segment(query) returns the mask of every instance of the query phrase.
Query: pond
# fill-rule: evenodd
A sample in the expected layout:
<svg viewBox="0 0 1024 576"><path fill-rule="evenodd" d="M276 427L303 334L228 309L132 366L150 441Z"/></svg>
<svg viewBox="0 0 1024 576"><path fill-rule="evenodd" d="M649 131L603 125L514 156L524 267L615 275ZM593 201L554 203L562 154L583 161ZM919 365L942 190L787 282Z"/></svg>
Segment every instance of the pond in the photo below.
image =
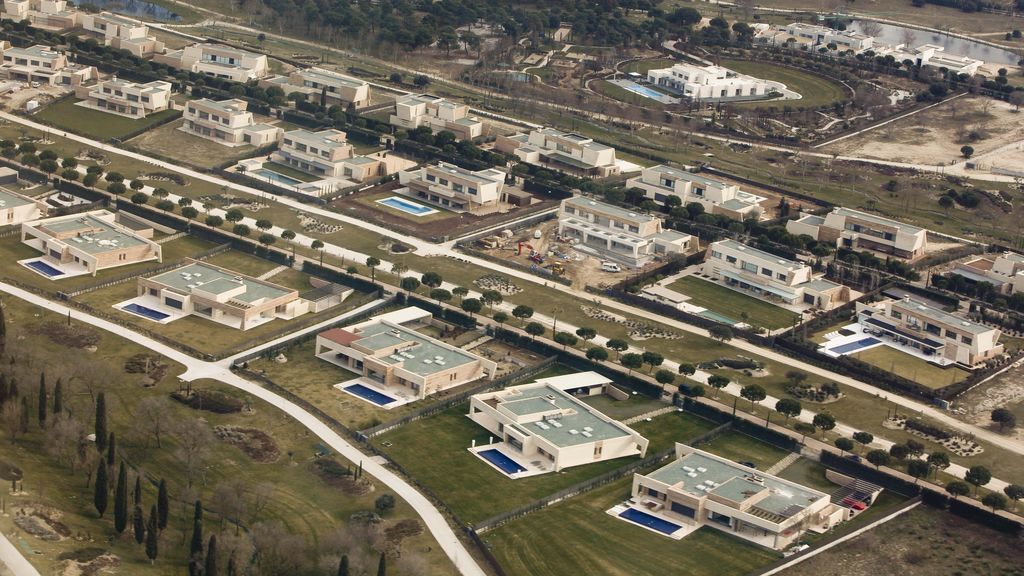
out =
<svg viewBox="0 0 1024 576"><path fill-rule="evenodd" d="M907 43L909 48L915 48L923 44L931 44L942 46L946 53L965 56L991 63L1017 65L1022 57L1011 51L977 42L940 33L875 22L881 31L874 37L881 42L892 45ZM851 31L861 32L860 22L855 20L846 28Z"/></svg>
<svg viewBox="0 0 1024 576"><path fill-rule="evenodd" d="M143 0L76 0L71 3L77 6L91 6L98 9L159 22L176 22L181 20L181 16L168 8Z"/></svg>

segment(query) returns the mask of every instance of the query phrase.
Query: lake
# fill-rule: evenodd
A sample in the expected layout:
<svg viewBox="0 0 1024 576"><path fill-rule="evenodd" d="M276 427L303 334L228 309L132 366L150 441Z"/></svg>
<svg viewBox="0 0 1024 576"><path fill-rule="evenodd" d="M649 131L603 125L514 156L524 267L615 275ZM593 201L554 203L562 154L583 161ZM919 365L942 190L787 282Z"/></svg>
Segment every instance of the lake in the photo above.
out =
<svg viewBox="0 0 1024 576"><path fill-rule="evenodd" d="M102 10L159 22L173 22L180 21L181 17L172 10L145 0L87 0L71 2L77 6L85 5L94 6Z"/></svg>
<svg viewBox="0 0 1024 576"><path fill-rule="evenodd" d="M1022 56L1010 51L973 41L934 32L881 23L876 23L880 28L881 32L876 36L877 40L887 44L901 44L906 42L905 34L906 30L914 35L907 48L913 49L923 44L931 44L942 46L946 53L965 56L992 63L1017 65ZM858 21L854 20L846 29L856 32L861 32Z"/></svg>

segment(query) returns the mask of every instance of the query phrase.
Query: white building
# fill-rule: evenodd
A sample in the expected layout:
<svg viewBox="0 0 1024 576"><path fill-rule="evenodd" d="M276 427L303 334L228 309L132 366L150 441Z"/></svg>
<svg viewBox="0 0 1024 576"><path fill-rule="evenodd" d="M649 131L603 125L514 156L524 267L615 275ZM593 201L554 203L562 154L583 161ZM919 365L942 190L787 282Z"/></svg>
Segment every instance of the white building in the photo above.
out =
<svg viewBox="0 0 1024 576"><path fill-rule="evenodd" d="M154 57L154 62L162 63L178 69L205 74L238 82L245 82L265 77L269 70L267 56L219 44L199 43L178 50L170 51Z"/></svg>
<svg viewBox="0 0 1024 576"><path fill-rule="evenodd" d="M581 397L602 394L613 382L596 372L586 372L536 380L532 383L474 395L470 399L469 418L496 436L497 442L475 447L474 453L512 478L520 477L525 472L557 472L570 467L625 457L645 455L649 441L631 428L610 418L582 401Z"/></svg>
<svg viewBox="0 0 1024 576"><path fill-rule="evenodd" d="M471 139L481 136L483 128L482 122L478 118L469 116L469 106L462 104L457 104L443 98L427 94L415 94L397 97L395 105L395 111L390 117L390 123L395 126L409 130L428 125L435 132L448 131L454 133L458 139Z"/></svg>
<svg viewBox="0 0 1024 576"><path fill-rule="evenodd" d="M102 39L104 44L119 49L127 50L136 56L141 57L162 53L164 49L164 43L149 35L149 30L147 25L141 21L107 12L101 12L97 14L81 13L81 24L84 30Z"/></svg>
<svg viewBox="0 0 1024 576"><path fill-rule="evenodd" d="M454 165L441 162L435 165L427 165L414 170L399 172L399 182L406 190L400 189L396 192L457 212L472 212L481 208L494 206L506 200L505 172L494 168L477 171L470 171Z"/></svg>
<svg viewBox="0 0 1024 576"><path fill-rule="evenodd" d="M800 43L813 47L826 47L835 46L835 50L842 52L851 51L856 54L872 49L875 43L873 37L849 31L842 31L823 26L804 23L791 23L781 29L786 34L801 41Z"/></svg>
<svg viewBox="0 0 1024 576"><path fill-rule="evenodd" d="M339 105L345 107L351 104L358 108L366 107L370 102L370 91L369 84L362 80L320 68L310 68L293 71L289 76L278 75L269 77L259 83L265 88L274 87L280 87L286 94L299 93L305 94L308 101L319 102L322 96L325 100L325 106Z"/></svg>
<svg viewBox="0 0 1024 576"><path fill-rule="evenodd" d="M26 48L16 48L6 47L3 52L3 62L0 66L0 75L3 79L52 85L77 86L87 83L98 78L95 67L68 64L65 54L46 46L34 45Z"/></svg>
<svg viewBox="0 0 1024 576"><path fill-rule="evenodd" d="M847 208L838 207L823 217L810 214L802 214L799 219L787 221L786 230L795 235L807 235L818 241L855 250L865 250L909 260L914 260L924 255L927 248L927 230L922 228L879 216Z"/></svg>
<svg viewBox="0 0 1024 576"><path fill-rule="evenodd" d="M216 101L204 98L203 99L188 101L184 114L185 121L180 130L229 146L239 146L250 145L258 147L270 145L277 141L282 130L276 126L256 123L253 114L247 111L247 102L239 99Z"/></svg>
<svg viewBox="0 0 1024 576"><path fill-rule="evenodd" d="M283 133L280 148L271 155L273 160L322 178L342 178L356 182L360 182L378 176L383 176L386 163L380 158L354 155L352 146L347 142L345 132L329 129L314 132L302 129L298 129Z"/></svg>
<svg viewBox="0 0 1024 576"><path fill-rule="evenodd" d="M21 241L42 253L42 266L30 261L25 265L54 279L81 273L95 274L100 270L152 260L162 260L161 245L151 240L152 229L140 230L130 228L116 222L116 215L106 210L96 210L91 212L54 217L21 223Z"/></svg>
<svg viewBox="0 0 1024 576"><path fill-rule="evenodd" d="M616 159L616 152L614 148L597 142L590 138L578 134L562 132L552 128L540 128L525 134L518 134L511 136L498 136L494 147L496 151L515 156L522 162L579 176L594 177L604 177L620 174L620 168Z"/></svg>
<svg viewBox="0 0 1024 576"><path fill-rule="evenodd" d="M957 265L951 272L963 277L970 282L980 283L985 282L992 284L999 293L1007 295L1016 293L1024 290L1024 255L1011 252L1005 252L995 256L982 256Z"/></svg>
<svg viewBox="0 0 1024 576"><path fill-rule="evenodd" d="M703 206L707 213L725 215L737 220L744 220L750 218L760 218L763 213L762 203L766 201L765 197L743 191L736 185L695 174L691 172L662 165L643 169L642 174L627 180L626 187L631 188L635 187L644 190L646 197L663 205L670 196L679 197L682 207L694 202Z"/></svg>
<svg viewBox="0 0 1024 576"><path fill-rule="evenodd" d="M718 101L737 99L754 99L769 95L773 89L772 82L741 74L720 66L701 66L684 63L678 63L669 68L648 70L648 81L658 86L670 89L692 100Z"/></svg>
<svg viewBox="0 0 1024 576"><path fill-rule="evenodd" d="M47 204L0 186L0 226L18 225L30 221L37 220L47 214Z"/></svg>
<svg viewBox="0 0 1024 576"><path fill-rule="evenodd" d="M59 31L73 28L79 24L81 13L73 9L68 9L66 0L4 0L3 9L0 13L0 19L18 22L28 20L33 27Z"/></svg>
<svg viewBox="0 0 1024 576"><path fill-rule="evenodd" d="M620 262L632 267L641 267L657 257L664 257L689 252L696 243L690 235L663 229L661 219L650 215L638 213L584 197L573 197L562 201L559 213L559 235L578 240L577 248L594 253L599 257Z"/></svg>
<svg viewBox="0 0 1024 576"><path fill-rule="evenodd" d="M78 105L132 118L143 118L153 113L169 109L172 85L167 81L154 81L143 84L120 80L115 77L91 86L77 88L86 97Z"/></svg>

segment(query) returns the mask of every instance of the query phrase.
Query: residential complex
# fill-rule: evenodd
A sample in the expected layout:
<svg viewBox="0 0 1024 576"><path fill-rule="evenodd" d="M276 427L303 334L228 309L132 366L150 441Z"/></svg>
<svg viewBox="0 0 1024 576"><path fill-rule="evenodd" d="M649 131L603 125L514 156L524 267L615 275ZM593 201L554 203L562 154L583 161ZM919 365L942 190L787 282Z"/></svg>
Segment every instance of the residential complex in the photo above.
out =
<svg viewBox="0 0 1024 576"><path fill-rule="evenodd" d="M482 135L483 125L479 118L469 116L469 106L452 102L443 98L427 94L413 94L397 97L395 104L395 111L390 117L390 123L395 126L409 130L425 126L430 127L434 133L445 131L453 132L458 139L472 139Z"/></svg>
<svg viewBox="0 0 1024 576"><path fill-rule="evenodd" d="M382 174L384 163L381 159L364 156L355 156L351 145L347 143L345 132L329 129L314 132L303 129L298 129L283 133L280 148L271 155L273 160L313 175L325 178L340 178L360 182Z"/></svg>
<svg viewBox="0 0 1024 576"><path fill-rule="evenodd" d="M617 162L614 148L596 142L592 139L578 134L562 132L552 128L542 128L534 130L527 134L518 134L511 136L498 136L494 147L497 151L517 157L519 161L579 176L592 177L604 177L619 174L620 168Z"/></svg>
<svg viewBox="0 0 1024 576"><path fill-rule="evenodd" d="M666 520L677 529L710 527L776 550L782 550L794 543L808 531L822 532L846 519L849 510L832 502L829 495L809 487L765 473L701 450L677 442L675 461L648 474L636 473L633 479L631 509L643 515ZM621 517L632 519L628 512Z"/></svg>
<svg viewBox="0 0 1024 576"><path fill-rule="evenodd" d="M164 50L164 43L149 35L149 27L144 23L134 19L108 12L101 12L97 14L81 13L81 24L84 30L102 39L103 43L118 49L126 50L138 57L144 57L155 54L161 54Z"/></svg>
<svg viewBox="0 0 1024 576"><path fill-rule="evenodd" d="M637 213L626 209L583 197L572 197L562 201L559 213L559 235L578 241L577 248L594 253L600 257L620 262L633 267L643 266L655 258L687 253L696 247L696 242L690 235L670 230L663 230L661 219L650 215Z"/></svg>
<svg viewBox="0 0 1024 576"><path fill-rule="evenodd" d="M755 99L770 95L773 91L773 82L737 73L724 67L709 65L702 66L684 63L678 63L669 68L648 70L647 77L650 83L670 90L692 100L716 101L742 99Z"/></svg>
<svg viewBox="0 0 1024 576"><path fill-rule="evenodd" d="M432 325L433 320L430 312L414 307L410 307L377 316L366 321L342 328L334 328L317 334L315 356L361 375L361 382L387 395L408 398L415 400L483 378L493 378L496 370L495 363L430 336L418 330Z"/></svg>
<svg viewBox="0 0 1024 576"><path fill-rule="evenodd" d="M143 118L153 113L169 109L172 85L165 81L153 81L143 84L138 84L113 77L109 80L99 82L90 86L81 86L76 90L84 99L78 105L132 118Z"/></svg>
<svg viewBox="0 0 1024 576"><path fill-rule="evenodd" d="M139 277L137 284L138 305L145 305L150 309L165 310L172 315L193 315L243 330L254 327L276 318L290 319L306 313L310 304L301 298L296 290L255 278L211 264L187 258L183 266L151 277Z"/></svg>
<svg viewBox="0 0 1024 576"><path fill-rule="evenodd" d="M858 321L867 332L921 352L931 362L943 365L956 363L970 368L1002 354L1005 348L999 342L1001 330L965 319L906 296L904 299L890 299L871 304L857 303Z"/></svg>
<svg viewBox="0 0 1024 576"><path fill-rule="evenodd" d="M806 23L792 23L780 28L783 32L811 47L828 47L835 46L835 50L842 52L852 51L855 55L870 49L874 46L874 38L863 34Z"/></svg>
<svg viewBox="0 0 1024 576"><path fill-rule="evenodd" d="M266 55L251 52L219 44L199 43L178 50L170 51L154 57L154 62L162 63L178 69L205 74L238 82L245 82L262 78L268 74L268 61Z"/></svg>
<svg viewBox="0 0 1024 576"><path fill-rule="evenodd" d="M273 125L256 123L253 114L247 110L247 102L240 99L217 101L204 98L187 102L184 114L185 121L181 129L189 133L215 141L228 146L237 146L250 145L258 147L274 144L282 133L281 129Z"/></svg>
<svg viewBox="0 0 1024 576"><path fill-rule="evenodd" d="M640 175L627 180L626 189L635 187L643 190L647 198L664 205L669 197L674 196L679 198L682 206L695 202L704 207L705 212L712 214L722 214L738 220L760 217L763 213L762 203L766 201L765 197L740 190L737 185L698 175L688 171L663 165L643 169Z"/></svg>
<svg viewBox="0 0 1024 576"><path fill-rule="evenodd" d="M1008 295L1024 291L1024 255L1011 252L1005 252L994 256L982 256L957 265L951 272L963 277L970 282L986 282L992 285L1000 294Z"/></svg>
<svg viewBox="0 0 1024 576"><path fill-rule="evenodd" d="M532 383L474 395L470 400L468 417L496 436L497 442L475 447L478 455L513 477L523 472L557 472L570 467L630 456L645 456L649 441L629 427L612 419L584 402L581 397L603 394L613 385L610 380L594 371L540 379ZM516 468L509 468L509 459Z"/></svg>
<svg viewBox="0 0 1024 576"><path fill-rule="evenodd" d="M18 225L30 221L37 220L46 215L47 209L47 204L0 186L0 226Z"/></svg>
<svg viewBox="0 0 1024 576"><path fill-rule="evenodd" d="M61 31L73 28L78 25L82 14L73 8L68 8L66 0L4 0L0 19L9 20L16 22L29 21L33 27L50 30Z"/></svg>
<svg viewBox="0 0 1024 576"><path fill-rule="evenodd" d="M42 253L42 260L48 270L44 273L52 277L85 272L95 275L97 271L151 260L162 260L161 246L151 240L152 230L145 231L133 229L117 223L115 214L105 210L95 211L37 220L23 223L21 229L21 241Z"/></svg>
<svg viewBox="0 0 1024 576"><path fill-rule="evenodd" d="M807 235L820 242L824 242L855 250L865 250L909 260L914 260L925 254L927 247L927 230L887 218L847 208L838 207L823 217L811 214L802 214L798 219L787 222L786 230L795 235Z"/></svg>
<svg viewBox="0 0 1024 576"><path fill-rule="evenodd" d="M3 79L52 85L78 86L97 79L97 72L94 67L68 64L65 54L46 46L34 45L26 48L6 48L3 52L3 62L0 66L0 75Z"/></svg>
<svg viewBox="0 0 1024 576"><path fill-rule="evenodd" d="M748 292L768 300L791 305L807 305L827 310L850 300L851 292L848 287L820 278L814 278L811 267L803 262L786 259L728 238L709 245L706 258L701 268L702 273L733 288Z"/></svg>
<svg viewBox="0 0 1024 576"><path fill-rule="evenodd" d="M414 170L399 172L399 182L405 189L399 189L398 192L456 212L472 212L485 207L492 207L506 200L506 173L494 168L477 171L470 171L454 165L441 162L435 165L428 165Z"/></svg>
<svg viewBox="0 0 1024 576"><path fill-rule="evenodd" d="M286 76L280 75L272 76L260 81L260 85L265 88L274 87L279 87L288 95L295 93L306 94L307 100L319 103L322 97L326 106L339 105L345 107L352 105L357 108L367 106L370 101L370 90L367 82L331 71L319 68L309 68L294 71Z"/></svg>

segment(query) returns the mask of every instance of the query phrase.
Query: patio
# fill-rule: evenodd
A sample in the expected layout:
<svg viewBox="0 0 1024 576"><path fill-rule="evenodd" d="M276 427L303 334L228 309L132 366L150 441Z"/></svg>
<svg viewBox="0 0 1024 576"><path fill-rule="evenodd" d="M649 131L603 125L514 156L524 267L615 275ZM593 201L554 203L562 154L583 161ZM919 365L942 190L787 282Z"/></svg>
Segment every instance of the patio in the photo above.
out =
<svg viewBox="0 0 1024 576"><path fill-rule="evenodd" d="M528 460L520 453L512 449L504 441L495 441L490 444L468 448L469 452L475 455L494 469L512 479L518 479L553 472L553 467L541 460ZM496 452L501 456L496 457L481 453ZM519 471L515 471L509 466L516 466ZM502 462L500 466L497 462Z"/></svg>

